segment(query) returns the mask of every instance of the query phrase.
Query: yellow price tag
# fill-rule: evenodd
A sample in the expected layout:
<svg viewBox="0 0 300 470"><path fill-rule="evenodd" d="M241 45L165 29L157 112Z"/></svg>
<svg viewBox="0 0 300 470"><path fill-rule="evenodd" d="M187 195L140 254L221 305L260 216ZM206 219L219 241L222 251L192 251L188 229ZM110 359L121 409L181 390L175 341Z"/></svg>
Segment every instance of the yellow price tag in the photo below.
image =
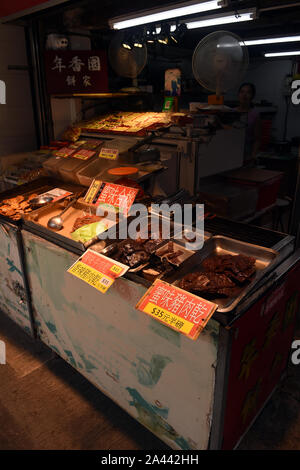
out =
<svg viewBox="0 0 300 470"><path fill-rule="evenodd" d="M192 329L194 324L162 308L158 307L154 304L150 302L144 307L143 311L153 317L159 320L167 325L172 327L185 334L189 334Z"/></svg>
<svg viewBox="0 0 300 470"><path fill-rule="evenodd" d="M76 262L68 271L70 273L74 275L85 282L99 290L100 292L105 293L112 284L113 284L114 280L92 268L92 267L88 266L80 261Z"/></svg>
<svg viewBox="0 0 300 470"><path fill-rule="evenodd" d="M102 158L114 160L117 159L119 152L119 150L118 149L114 149L102 147L99 154L99 157Z"/></svg>
<svg viewBox="0 0 300 470"><path fill-rule="evenodd" d="M118 274L122 271L122 267L121 266L113 265L110 269L111 271L116 273Z"/></svg>

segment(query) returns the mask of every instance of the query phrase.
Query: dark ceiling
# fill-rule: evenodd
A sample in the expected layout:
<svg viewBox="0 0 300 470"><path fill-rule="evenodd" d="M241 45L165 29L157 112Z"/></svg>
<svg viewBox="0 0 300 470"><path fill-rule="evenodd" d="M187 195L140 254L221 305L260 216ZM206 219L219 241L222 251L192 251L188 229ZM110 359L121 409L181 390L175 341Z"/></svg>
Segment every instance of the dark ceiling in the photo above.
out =
<svg viewBox="0 0 300 470"><path fill-rule="evenodd" d="M30 17L41 19L42 29L45 34L49 32L58 32L66 34L79 29L84 33L97 37L104 37L104 46L114 33L109 28L108 22L110 18L151 8L176 3L176 0L143 0L142 5L140 0L132 0L128 2L121 0L71 0L59 7L54 7ZM229 0L229 7L221 9L223 13L249 8L257 8L257 17L254 21L189 30L178 48L182 51L192 51L200 40L211 32L225 29L234 33L243 39L249 39L280 35L300 34L300 0ZM279 50L286 50L295 49L295 43L287 43L283 45L268 45L268 51ZM250 57L262 56L262 48L258 46L251 46L249 50ZM214 12L202 13L201 18L214 14Z"/></svg>

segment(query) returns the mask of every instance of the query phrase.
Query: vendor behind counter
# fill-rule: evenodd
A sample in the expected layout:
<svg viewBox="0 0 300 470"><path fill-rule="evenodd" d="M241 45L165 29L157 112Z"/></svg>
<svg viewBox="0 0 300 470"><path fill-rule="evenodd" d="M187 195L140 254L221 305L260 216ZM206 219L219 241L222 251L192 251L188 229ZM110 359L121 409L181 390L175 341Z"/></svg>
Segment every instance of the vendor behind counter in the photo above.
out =
<svg viewBox="0 0 300 470"><path fill-rule="evenodd" d="M255 108L253 104L253 100L255 96L256 92L255 86L251 83L246 82L242 84L239 89L239 105L236 109L237 111L245 114L247 125L245 138L244 159L244 166L254 166L258 152L260 148L261 142L261 121L259 112Z"/></svg>

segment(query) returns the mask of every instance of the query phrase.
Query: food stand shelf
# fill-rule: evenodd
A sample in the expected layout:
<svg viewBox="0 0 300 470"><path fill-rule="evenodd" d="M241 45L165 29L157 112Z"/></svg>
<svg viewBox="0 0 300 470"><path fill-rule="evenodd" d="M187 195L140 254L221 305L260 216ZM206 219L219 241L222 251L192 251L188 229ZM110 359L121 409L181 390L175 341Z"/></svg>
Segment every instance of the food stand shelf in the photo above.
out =
<svg viewBox="0 0 300 470"><path fill-rule="evenodd" d="M132 416L174 449L232 448L236 445L271 393L285 369L289 354L299 300L300 252L286 257L285 244L281 243L283 251L279 263L272 272L272 279L267 279L238 304L233 316L228 319L227 326L220 320L217 311L195 342L135 309L135 305L148 289L142 283L128 278L119 278L105 295L66 272L76 259L75 254L37 234L25 230L23 234L31 293L39 338ZM245 353L254 344L256 364L247 364ZM251 407L251 397L259 388L258 403ZM275 329L275 336L270 333L272 324ZM239 404L232 409L232 403Z"/></svg>

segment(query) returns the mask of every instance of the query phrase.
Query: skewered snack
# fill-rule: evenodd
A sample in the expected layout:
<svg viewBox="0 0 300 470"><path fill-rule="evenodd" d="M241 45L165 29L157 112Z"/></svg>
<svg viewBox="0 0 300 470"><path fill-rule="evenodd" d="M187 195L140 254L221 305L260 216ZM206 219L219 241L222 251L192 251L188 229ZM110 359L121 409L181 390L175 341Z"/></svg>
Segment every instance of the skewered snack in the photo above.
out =
<svg viewBox="0 0 300 470"><path fill-rule="evenodd" d="M179 283L179 287L188 291L212 298L223 297L230 297L235 295L238 289L248 282L256 271L255 264L255 258L243 255L231 255L228 254L210 257L203 261L201 267L201 271L190 273L183 277Z"/></svg>

